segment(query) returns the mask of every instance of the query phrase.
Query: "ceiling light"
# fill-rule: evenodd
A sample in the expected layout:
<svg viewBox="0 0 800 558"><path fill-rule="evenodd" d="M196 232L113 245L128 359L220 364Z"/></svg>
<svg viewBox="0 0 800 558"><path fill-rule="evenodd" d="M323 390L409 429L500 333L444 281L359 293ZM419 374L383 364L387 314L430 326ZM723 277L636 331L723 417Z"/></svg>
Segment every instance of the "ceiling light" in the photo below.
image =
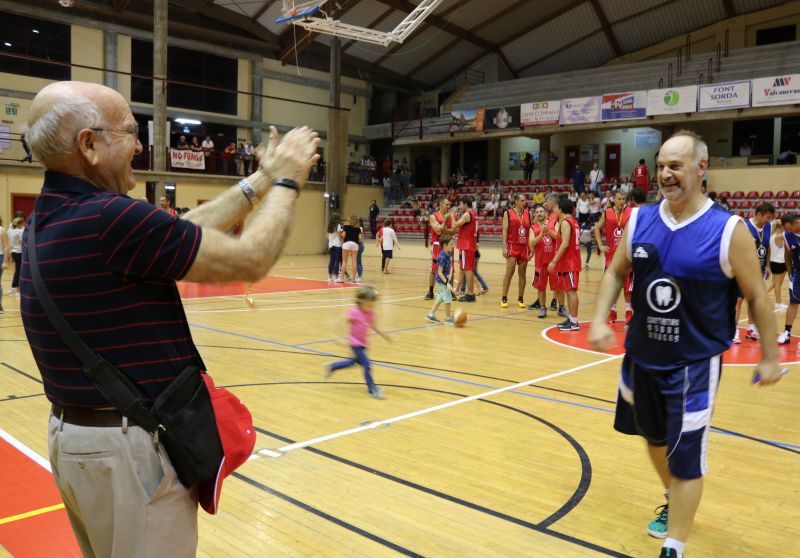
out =
<svg viewBox="0 0 800 558"><path fill-rule="evenodd" d="M39 30L37 29L32 29L32 32L35 34L39 34Z"/></svg>
<svg viewBox="0 0 800 558"><path fill-rule="evenodd" d="M12 43L6 41L5 43L4 41L4 45L7 47L12 47Z"/></svg>
<svg viewBox="0 0 800 558"><path fill-rule="evenodd" d="M202 122L198 120L194 119L186 118L178 118L174 121L180 124L194 125L198 125L202 124Z"/></svg>

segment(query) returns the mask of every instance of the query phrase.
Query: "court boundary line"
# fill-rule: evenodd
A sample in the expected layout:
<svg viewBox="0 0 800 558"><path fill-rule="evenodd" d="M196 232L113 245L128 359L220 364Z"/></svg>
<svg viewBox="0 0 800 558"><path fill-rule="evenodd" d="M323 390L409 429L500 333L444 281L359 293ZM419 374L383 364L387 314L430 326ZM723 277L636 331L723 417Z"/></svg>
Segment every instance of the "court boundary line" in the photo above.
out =
<svg viewBox="0 0 800 558"><path fill-rule="evenodd" d="M22 442L18 440L4 429L0 428L0 437L19 451L52 474L52 469L49 461L42 457L37 453Z"/></svg>
<svg viewBox="0 0 800 558"><path fill-rule="evenodd" d="M621 358L622 355L614 355L609 357L543 376L522 382L465 397L390 418L372 421L357 427L313 438L302 442L298 442L274 449L264 448L254 453L273 458L281 457L291 451L307 447L338 438L390 425L395 423L477 400L482 399L521 388L576 372Z"/></svg>

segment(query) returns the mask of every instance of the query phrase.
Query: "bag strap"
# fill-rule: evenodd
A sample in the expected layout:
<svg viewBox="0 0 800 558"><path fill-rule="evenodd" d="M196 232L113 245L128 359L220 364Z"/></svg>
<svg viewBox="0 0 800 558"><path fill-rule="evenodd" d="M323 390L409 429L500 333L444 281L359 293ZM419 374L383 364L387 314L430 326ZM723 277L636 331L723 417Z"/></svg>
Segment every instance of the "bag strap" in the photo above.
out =
<svg viewBox="0 0 800 558"><path fill-rule="evenodd" d="M152 434L165 429L145 406L139 391L130 379L87 346L72 329L56 306L41 277L36 252L36 212L34 211L28 231L28 257L34 289L41 305L59 335L62 339L83 364L84 372L93 382L102 396L123 415L132 419Z"/></svg>

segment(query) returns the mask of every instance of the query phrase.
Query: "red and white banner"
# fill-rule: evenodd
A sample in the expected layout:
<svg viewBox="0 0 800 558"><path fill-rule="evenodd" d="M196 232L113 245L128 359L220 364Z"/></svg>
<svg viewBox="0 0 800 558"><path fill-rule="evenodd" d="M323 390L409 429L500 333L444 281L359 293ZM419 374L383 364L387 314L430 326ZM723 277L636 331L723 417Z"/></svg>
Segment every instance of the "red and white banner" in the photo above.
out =
<svg viewBox="0 0 800 558"><path fill-rule="evenodd" d="M203 152L199 152L187 150L170 149L171 168L184 168L196 170L205 170L205 158Z"/></svg>

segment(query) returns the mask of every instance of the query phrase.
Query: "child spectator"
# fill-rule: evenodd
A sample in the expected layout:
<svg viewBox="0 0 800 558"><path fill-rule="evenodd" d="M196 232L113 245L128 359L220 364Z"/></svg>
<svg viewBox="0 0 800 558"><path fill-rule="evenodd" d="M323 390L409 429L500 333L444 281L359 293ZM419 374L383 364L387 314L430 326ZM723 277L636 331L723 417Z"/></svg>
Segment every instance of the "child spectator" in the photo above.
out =
<svg viewBox="0 0 800 558"><path fill-rule="evenodd" d="M329 282L333 282L338 281L339 270L341 259L342 243L341 238L340 215L337 213L333 213L330 218L327 228L327 233L329 252L329 257L328 272Z"/></svg>
<svg viewBox="0 0 800 558"><path fill-rule="evenodd" d="M389 265L393 257L393 250L394 246L400 248L396 234L392 227L392 220L387 218L378 234L377 241L377 245L381 247L382 251L382 272L385 274L390 274Z"/></svg>
<svg viewBox="0 0 800 558"><path fill-rule="evenodd" d="M447 325L453 325L453 319L451 311L451 307L454 294L452 287L452 238L447 234L440 236L439 241L441 250L437 259L437 268L435 279L438 290L435 300L430 312L426 317L427 321L437 324L443 323L436 318L435 314L440 304L444 303L445 307L445 319L444 323Z"/></svg>

